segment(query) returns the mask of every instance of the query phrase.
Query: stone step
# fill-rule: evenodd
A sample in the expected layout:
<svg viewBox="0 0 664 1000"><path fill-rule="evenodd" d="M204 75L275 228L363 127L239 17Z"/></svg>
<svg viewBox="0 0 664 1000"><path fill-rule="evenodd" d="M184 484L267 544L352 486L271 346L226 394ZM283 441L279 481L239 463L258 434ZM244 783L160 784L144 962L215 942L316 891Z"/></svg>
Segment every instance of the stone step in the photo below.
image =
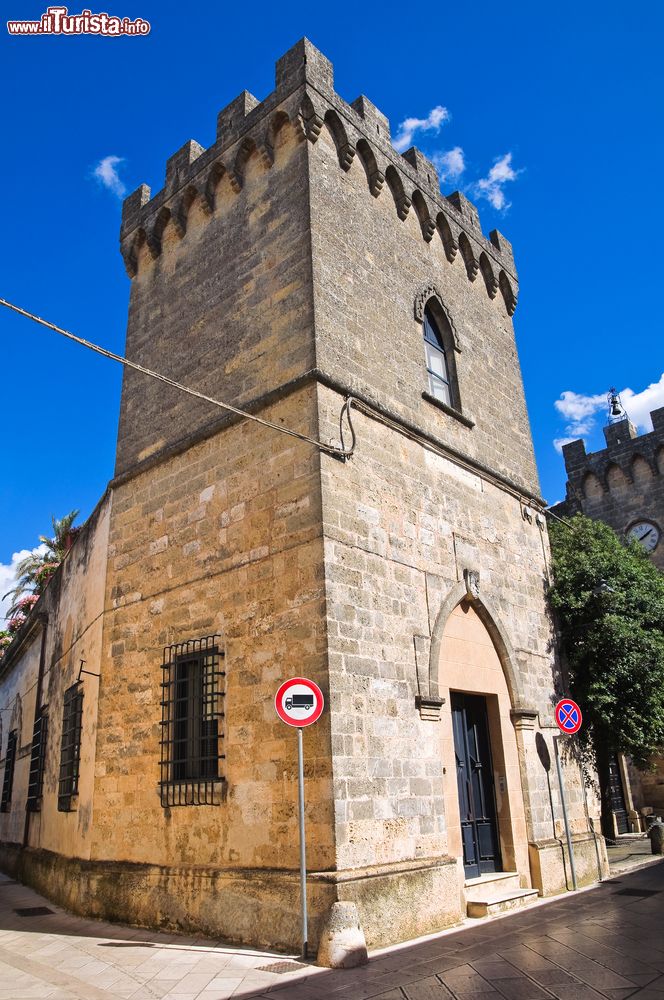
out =
<svg viewBox="0 0 664 1000"><path fill-rule="evenodd" d="M538 891L533 889L511 890L484 900L475 900L467 902L467 916L478 918L499 914L524 907L538 899Z"/></svg>
<svg viewBox="0 0 664 1000"><path fill-rule="evenodd" d="M472 879L467 879L465 883L465 893L467 901L484 900L491 898L495 895L500 895L512 890L519 890L521 886L518 872L511 871L493 873Z"/></svg>

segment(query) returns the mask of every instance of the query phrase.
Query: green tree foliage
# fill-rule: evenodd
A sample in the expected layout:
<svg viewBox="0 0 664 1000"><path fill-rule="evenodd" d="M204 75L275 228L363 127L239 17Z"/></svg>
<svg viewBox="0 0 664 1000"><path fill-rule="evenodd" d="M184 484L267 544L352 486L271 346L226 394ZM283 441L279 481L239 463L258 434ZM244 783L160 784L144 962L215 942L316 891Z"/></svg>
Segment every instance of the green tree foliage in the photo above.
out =
<svg viewBox="0 0 664 1000"><path fill-rule="evenodd" d="M72 527L79 511L73 510L60 519L52 518L53 537L39 536L41 551L31 553L16 565L16 586L4 597L11 596L13 603L7 617L18 616L24 613L21 603L30 595L40 595L53 574L64 558L80 529Z"/></svg>
<svg viewBox="0 0 664 1000"><path fill-rule="evenodd" d="M636 542L625 543L605 523L578 515L571 519L571 528L561 523L550 524L554 583L549 597L558 615L562 649L569 670L569 694L581 705L585 721L579 737L583 755L598 765L601 786L608 755L617 752L629 754L638 765L646 765L664 746L664 577Z"/></svg>

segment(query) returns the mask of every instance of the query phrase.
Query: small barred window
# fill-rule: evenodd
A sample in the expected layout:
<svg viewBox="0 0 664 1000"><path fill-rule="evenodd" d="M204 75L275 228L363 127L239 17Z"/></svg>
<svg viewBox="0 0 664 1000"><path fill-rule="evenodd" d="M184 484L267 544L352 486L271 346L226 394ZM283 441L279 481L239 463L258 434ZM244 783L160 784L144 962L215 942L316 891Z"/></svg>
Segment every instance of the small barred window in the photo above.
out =
<svg viewBox="0 0 664 1000"><path fill-rule="evenodd" d="M13 730L9 733L7 750L5 758L5 766L2 790L2 794L0 802L0 812L5 812L9 811L12 795L14 772L18 739L18 734L16 730Z"/></svg>
<svg viewBox="0 0 664 1000"><path fill-rule="evenodd" d="M82 684L78 683L65 690L64 700L58 796L58 811L71 811L73 807L73 800L78 794L80 763L83 693Z"/></svg>
<svg viewBox="0 0 664 1000"><path fill-rule="evenodd" d="M27 811L39 811L41 805L47 736L48 720L44 707L42 708L34 724L30 763L28 791L27 806Z"/></svg>
<svg viewBox="0 0 664 1000"><path fill-rule="evenodd" d="M214 635L166 647L164 651L162 689L161 794L162 806L219 804L223 776L222 772L223 750L223 706L225 673L222 669L223 653L220 648L221 636Z"/></svg>

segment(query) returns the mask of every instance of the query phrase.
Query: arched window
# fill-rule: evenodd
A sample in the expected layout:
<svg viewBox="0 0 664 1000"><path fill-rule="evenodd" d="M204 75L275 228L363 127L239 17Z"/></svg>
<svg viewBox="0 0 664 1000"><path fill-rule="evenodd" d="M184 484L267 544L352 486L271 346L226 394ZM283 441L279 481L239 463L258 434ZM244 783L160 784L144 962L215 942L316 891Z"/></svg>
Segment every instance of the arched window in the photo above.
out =
<svg viewBox="0 0 664 1000"><path fill-rule="evenodd" d="M423 331L427 369L429 382L429 390L432 396L440 400L451 407L454 405L452 397L448 364L442 334L428 307L424 310L423 323Z"/></svg>

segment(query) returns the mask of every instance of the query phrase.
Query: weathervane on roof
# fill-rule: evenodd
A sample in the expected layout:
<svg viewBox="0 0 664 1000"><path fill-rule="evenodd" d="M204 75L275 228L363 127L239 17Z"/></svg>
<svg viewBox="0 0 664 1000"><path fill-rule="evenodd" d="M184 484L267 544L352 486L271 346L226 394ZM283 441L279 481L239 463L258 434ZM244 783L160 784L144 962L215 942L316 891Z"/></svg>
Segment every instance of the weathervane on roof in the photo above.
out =
<svg viewBox="0 0 664 1000"><path fill-rule="evenodd" d="M627 418L628 416L622 403L620 396L615 387L611 387L607 395L607 401L609 410L607 423L610 424L618 422Z"/></svg>

